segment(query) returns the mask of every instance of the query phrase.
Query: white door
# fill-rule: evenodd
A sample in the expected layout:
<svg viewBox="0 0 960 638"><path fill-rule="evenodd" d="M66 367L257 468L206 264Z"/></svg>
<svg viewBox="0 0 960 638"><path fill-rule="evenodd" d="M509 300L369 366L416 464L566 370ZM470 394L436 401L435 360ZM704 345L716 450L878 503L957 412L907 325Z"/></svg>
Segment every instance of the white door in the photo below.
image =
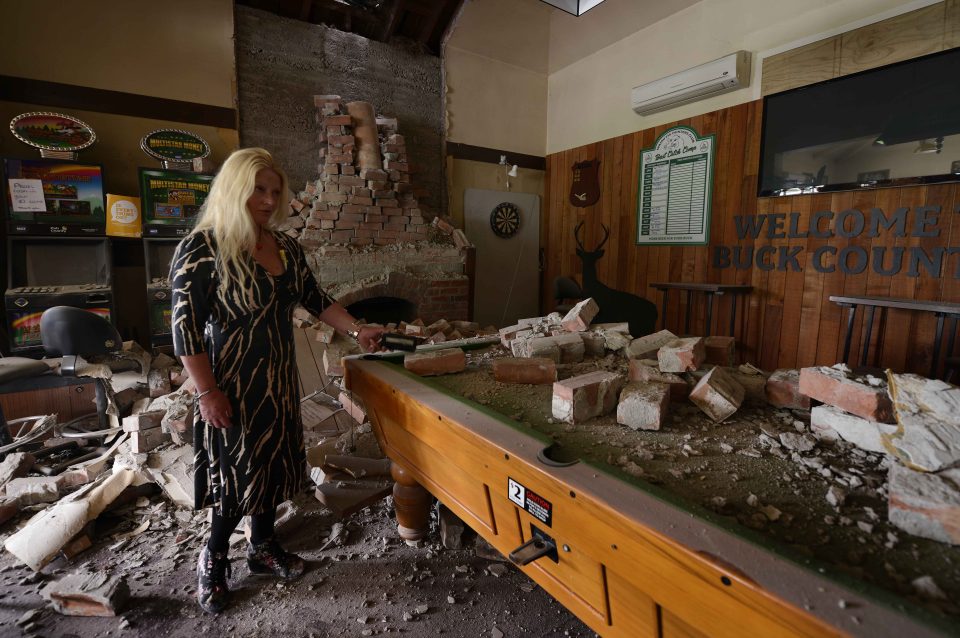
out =
<svg viewBox="0 0 960 638"><path fill-rule="evenodd" d="M476 248L476 264L474 306L474 320L484 327L492 324L498 328L515 324L518 319L539 316L539 233L540 196L534 194L476 189L466 189L464 198L465 233ZM491 214L502 203L514 204L519 215L519 226L511 237L502 237L495 233L491 224ZM501 223L501 233L505 229Z"/></svg>

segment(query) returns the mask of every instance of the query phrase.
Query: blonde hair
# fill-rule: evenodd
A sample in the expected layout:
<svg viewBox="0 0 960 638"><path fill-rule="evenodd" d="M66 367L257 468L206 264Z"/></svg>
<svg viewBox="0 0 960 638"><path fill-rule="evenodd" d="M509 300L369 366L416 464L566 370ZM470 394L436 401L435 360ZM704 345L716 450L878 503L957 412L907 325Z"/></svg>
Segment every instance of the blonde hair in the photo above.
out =
<svg viewBox="0 0 960 638"><path fill-rule="evenodd" d="M247 208L247 202L254 192L256 175L261 170L269 168L281 178L281 190L276 209L268 222L268 228L275 228L289 216L288 179L267 150L255 147L237 150L226 159L213 182L209 193L200 211L197 222L192 232L210 230L216 243L216 266L220 281L220 292L225 291L233 280L243 281L253 277L253 254L259 231Z"/></svg>

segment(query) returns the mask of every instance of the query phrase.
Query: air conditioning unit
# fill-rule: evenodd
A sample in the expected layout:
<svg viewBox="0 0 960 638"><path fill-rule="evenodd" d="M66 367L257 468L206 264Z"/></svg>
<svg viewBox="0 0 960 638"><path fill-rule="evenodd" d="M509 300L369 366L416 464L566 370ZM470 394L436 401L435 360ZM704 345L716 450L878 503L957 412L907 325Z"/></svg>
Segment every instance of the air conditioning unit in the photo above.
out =
<svg viewBox="0 0 960 638"><path fill-rule="evenodd" d="M631 89L631 102L633 110L641 115L646 115L749 86L751 68L750 64L751 54L747 50L738 52Z"/></svg>

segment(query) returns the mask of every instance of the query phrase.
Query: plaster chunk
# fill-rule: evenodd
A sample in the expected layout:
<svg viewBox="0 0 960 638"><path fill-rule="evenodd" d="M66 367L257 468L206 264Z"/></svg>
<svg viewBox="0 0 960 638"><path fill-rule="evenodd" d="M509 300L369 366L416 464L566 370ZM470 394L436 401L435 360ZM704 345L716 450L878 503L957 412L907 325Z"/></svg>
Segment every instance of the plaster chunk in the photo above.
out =
<svg viewBox="0 0 960 638"><path fill-rule="evenodd" d="M821 438L832 439L840 438L855 445L861 449L872 452L888 453L883 443L882 437L896 432L897 426L868 420L845 412L835 407L824 404L811 408L811 428L816 435Z"/></svg>
<svg viewBox="0 0 960 638"><path fill-rule="evenodd" d="M908 533L946 543L960 546L960 469L945 470L935 474L915 471L898 463L892 463L889 474L889 493L888 514L890 522Z"/></svg>
<svg viewBox="0 0 960 638"><path fill-rule="evenodd" d="M905 464L914 469L933 472L960 465L960 388L939 380L933 380L914 374L896 374L888 372L889 387L894 403L894 413L898 426L895 433L883 435L884 442Z"/></svg>

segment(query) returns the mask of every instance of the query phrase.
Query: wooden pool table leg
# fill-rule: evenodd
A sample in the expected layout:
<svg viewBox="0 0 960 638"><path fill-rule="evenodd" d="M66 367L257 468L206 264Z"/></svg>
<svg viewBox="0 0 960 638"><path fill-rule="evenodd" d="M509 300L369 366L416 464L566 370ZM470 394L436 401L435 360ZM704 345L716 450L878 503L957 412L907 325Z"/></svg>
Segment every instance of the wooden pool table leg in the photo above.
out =
<svg viewBox="0 0 960 638"><path fill-rule="evenodd" d="M416 481L407 471L395 462L391 463L391 475L395 482L393 492L395 511L398 524L397 528L400 537L410 545L414 545L428 534L429 526L429 512L432 498L429 492L420 485Z"/></svg>

